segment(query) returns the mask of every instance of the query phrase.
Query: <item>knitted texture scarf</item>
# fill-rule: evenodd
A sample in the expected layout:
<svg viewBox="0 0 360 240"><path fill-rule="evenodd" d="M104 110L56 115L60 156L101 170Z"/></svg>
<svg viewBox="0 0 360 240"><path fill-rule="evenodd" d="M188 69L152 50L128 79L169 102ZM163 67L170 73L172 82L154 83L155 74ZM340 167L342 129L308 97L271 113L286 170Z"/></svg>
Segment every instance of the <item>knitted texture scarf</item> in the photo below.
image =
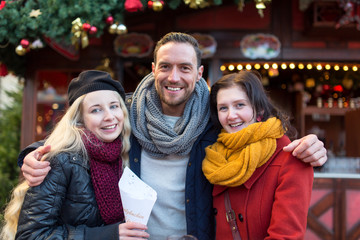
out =
<svg viewBox="0 0 360 240"><path fill-rule="evenodd" d="M149 73L142 81L134 92L132 104L130 108L130 119L133 132L143 149L147 151L152 157L163 157L167 155L174 154L181 156L189 154L193 144L197 138L204 130L208 122L210 116L209 101L209 92L208 87L204 79L200 79L195 86L195 90L186 104L183 114L176 123L174 128L170 127L166 122L162 112L161 101L156 91L154 82L155 80L153 74Z"/></svg>
<svg viewBox="0 0 360 240"><path fill-rule="evenodd" d="M251 177L255 170L267 162L276 150L276 139L280 138L285 134L280 120L274 117L269 119L265 122L260 122L254 123L243 129L235 133L228 133L223 130L219 135L216 143L206 148L206 156L203 162L203 172L210 183L223 186L234 187L242 185L244 183Z"/></svg>
<svg viewBox="0 0 360 240"><path fill-rule="evenodd" d="M90 166L91 178L94 189L96 200L99 208L100 214L105 223L108 224L116 223L124 220L124 216L118 183L122 173L122 163L121 154L122 144L120 136L112 142L103 142L96 137L95 135L88 131L85 131L85 135L83 135L83 141L88 153Z"/></svg>

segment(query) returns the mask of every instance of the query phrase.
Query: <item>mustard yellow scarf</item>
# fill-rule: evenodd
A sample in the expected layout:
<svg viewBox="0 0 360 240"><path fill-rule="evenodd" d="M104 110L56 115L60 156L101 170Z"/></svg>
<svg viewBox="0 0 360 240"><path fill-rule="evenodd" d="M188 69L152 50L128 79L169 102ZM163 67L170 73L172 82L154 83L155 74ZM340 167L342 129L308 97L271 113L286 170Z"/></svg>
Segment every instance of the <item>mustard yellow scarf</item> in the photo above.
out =
<svg viewBox="0 0 360 240"><path fill-rule="evenodd" d="M276 139L281 137L285 134L280 120L274 117L269 119L265 122L260 122L254 123L243 129L235 133L228 133L223 130L219 135L216 143L206 148L206 155L202 167L205 175L209 182L213 184L234 187L239 186L248 180L252 175L256 169L267 162L276 150Z"/></svg>

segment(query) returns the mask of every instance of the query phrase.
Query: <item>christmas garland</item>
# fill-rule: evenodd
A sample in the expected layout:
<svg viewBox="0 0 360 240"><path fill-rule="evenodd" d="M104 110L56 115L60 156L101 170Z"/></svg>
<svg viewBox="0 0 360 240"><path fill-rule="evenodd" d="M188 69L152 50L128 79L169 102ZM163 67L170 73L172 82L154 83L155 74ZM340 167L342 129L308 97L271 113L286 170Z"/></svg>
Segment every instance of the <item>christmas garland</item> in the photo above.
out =
<svg viewBox="0 0 360 240"><path fill-rule="evenodd" d="M0 1L0 53L0 62L6 65L13 71L18 72L18 70L11 69L14 63L9 61L9 52L15 53L19 56L12 56L11 59L21 58L32 49L42 47L45 43L50 44L45 39L60 41L64 44L73 45L78 49L87 47L90 37L100 37L106 30L113 34L122 34L127 33L124 17L125 13L129 13L148 10L160 11L165 7L172 9L176 9L182 4L194 9L206 7L213 5L221 5L223 0L112 0L93 0L89 1L83 0L16 0ZM245 3L253 0L232 0L241 8ZM268 0L256 0L259 1L270 1Z"/></svg>

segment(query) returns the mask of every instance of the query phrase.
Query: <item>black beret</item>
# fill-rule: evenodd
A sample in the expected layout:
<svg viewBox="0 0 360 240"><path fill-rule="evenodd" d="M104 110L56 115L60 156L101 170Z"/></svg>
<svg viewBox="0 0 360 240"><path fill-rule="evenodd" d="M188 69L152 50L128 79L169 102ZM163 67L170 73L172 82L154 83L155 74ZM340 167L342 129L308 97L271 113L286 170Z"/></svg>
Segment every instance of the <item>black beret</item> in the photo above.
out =
<svg viewBox="0 0 360 240"><path fill-rule="evenodd" d="M109 73L103 71L93 70L87 70L89 71L84 71L80 73L78 77L73 79L70 83L68 89L68 99L70 107L76 99L84 94L96 91L103 90L110 90L118 92L125 102L125 92L121 84L117 81L112 79Z"/></svg>

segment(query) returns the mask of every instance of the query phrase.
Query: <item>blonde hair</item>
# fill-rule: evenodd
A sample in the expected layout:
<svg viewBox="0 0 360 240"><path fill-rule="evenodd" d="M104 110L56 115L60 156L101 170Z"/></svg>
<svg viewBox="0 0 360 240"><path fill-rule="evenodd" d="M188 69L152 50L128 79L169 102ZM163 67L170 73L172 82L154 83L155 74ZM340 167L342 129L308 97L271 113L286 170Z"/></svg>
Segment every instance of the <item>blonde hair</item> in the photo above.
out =
<svg viewBox="0 0 360 240"><path fill-rule="evenodd" d="M45 154L42 160L48 160L61 152L72 152L81 153L88 160L87 152L82 140L83 128L84 127L82 118L83 114L82 104L86 94L76 99L56 126L53 131L45 141L45 145L51 145L51 150L49 153ZM4 217L5 221L5 225L4 225L0 235L0 239L5 240L11 240L15 239L20 212L26 193L30 186L24 181L14 188L11 195L11 199L5 210ZM123 128L121 133L122 143L122 149L121 154L123 167L129 166L129 158L128 153L130 149L130 142L131 128L128 111L124 102L120 95L114 91L120 103L120 107L123 112L124 120Z"/></svg>

